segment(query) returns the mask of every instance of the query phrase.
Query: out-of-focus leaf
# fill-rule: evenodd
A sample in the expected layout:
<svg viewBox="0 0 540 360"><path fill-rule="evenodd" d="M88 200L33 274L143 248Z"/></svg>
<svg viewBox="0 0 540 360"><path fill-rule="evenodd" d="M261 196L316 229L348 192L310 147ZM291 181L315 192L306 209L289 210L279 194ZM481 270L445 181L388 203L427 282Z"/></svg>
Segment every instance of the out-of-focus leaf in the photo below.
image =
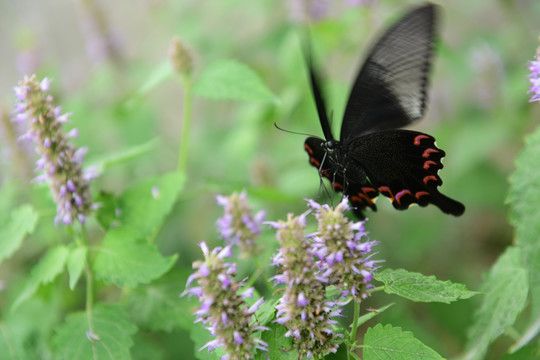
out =
<svg viewBox="0 0 540 360"><path fill-rule="evenodd" d="M79 312L68 315L67 319L57 330L53 342L56 348L55 359L60 359L70 360L74 359L83 360L114 360L131 359L129 348L133 345L132 337L137 329L130 321L122 309L118 306L112 306L110 307L99 304L93 310L90 321L92 322L92 332L89 326L87 314L84 312Z"/></svg>
<svg viewBox="0 0 540 360"><path fill-rule="evenodd" d="M489 344L505 331L508 327L512 325L525 306L528 292L527 271L521 264L522 250L517 247L509 247L501 257L496 262L482 285L481 290L487 293L481 306L475 315L475 320L469 335L467 351L463 359L483 359Z"/></svg>
<svg viewBox="0 0 540 360"><path fill-rule="evenodd" d="M435 276L425 276L421 274L407 271L403 269L394 270L392 269L385 269L384 271L374 274L375 279L384 283L385 285L384 291L389 294L395 294L414 301L423 302L439 302L448 303L462 299L467 299L479 293L467 290L466 285L454 283L450 281L441 281L436 279Z"/></svg>
<svg viewBox="0 0 540 360"><path fill-rule="evenodd" d="M157 331L170 331L176 328L180 328L188 330L192 327L195 317L190 310L192 307L194 312L198 304L195 300L191 301L187 296L179 297L179 295L184 289L188 278L192 271L184 269L172 269L170 272L157 280L147 285L139 286L130 292L126 299L126 307L135 321L140 327Z"/></svg>
<svg viewBox="0 0 540 360"><path fill-rule="evenodd" d="M246 65L234 60L222 60L211 65L203 71L193 86L194 93L198 95L214 99L245 100L246 101L277 101L277 97L270 91L255 72Z"/></svg>
<svg viewBox="0 0 540 360"><path fill-rule="evenodd" d="M118 204L121 212L118 217L120 224L136 229L146 238L153 235L156 230L161 226L166 216L168 215L176 201L180 192L183 188L185 181L185 175L176 172L172 172L158 177L153 177L130 187L119 197Z"/></svg>
<svg viewBox="0 0 540 360"><path fill-rule="evenodd" d="M511 206L510 221L515 227L515 236L518 244L522 249L523 263L529 275L529 285L531 289L533 314L530 319L537 319L540 315L540 270L540 226L540 155L540 127L527 139L525 147L516 160L516 169L510 180L511 185L508 200Z"/></svg>
<svg viewBox="0 0 540 360"><path fill-rule="evenodd" d="M41 284L45 284L54 280L63 271L69 252L66 246L58 246L51 249L42 257L38 263L32 270L24 288L14 302L12 308L14 310L24 301L33 295Z"/></svg>
<svg viewBox="0 0 540 360"><path fill-rule="evenodd" d="M363 360L400 360L421 359L425 360L430 359L443 359L439 354L414 337L411 332L403 331L398 327L393 327L389 325L384 326L380 324L368 329L364 337L363 356Z"/></svg>
<svg viewBox="0 0 540 360"><path fill-rule="evenodd" d="M12 211L8 220L0 226L0 263L5 259L10 257L21 245L25 235L33 232L37 223L38 215L30 205L23 205Z"/></svg>
<svg viewBox="0 0 540 360"><path fill-rule="evenodd" d="M113 283L121 287L125 286L134 287L139 284L145 284L160 277L172 267L177 257L176 254L167 258L161 255L155 245L150 244L144 239L140 235L138 231L125 227L113 228L107 233L94 264L94 270L97 278L102 280L107 283Z"/></svg>
<svg viewBox="0 0 540 360"><path fill-rule="evenodd" d="M85 265L87 250L86 246L81 246L71 250L68 256L67 261L67 268L69 276L69 287L73 290L81 275Z"/></svg>

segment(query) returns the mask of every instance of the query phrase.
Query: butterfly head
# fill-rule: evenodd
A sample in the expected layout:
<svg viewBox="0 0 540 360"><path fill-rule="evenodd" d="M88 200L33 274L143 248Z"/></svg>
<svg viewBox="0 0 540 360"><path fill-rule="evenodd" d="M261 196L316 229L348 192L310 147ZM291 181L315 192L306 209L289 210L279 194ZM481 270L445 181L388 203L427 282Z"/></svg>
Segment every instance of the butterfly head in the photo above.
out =
<svg viewBox="0 0 540 360"><path fill-rule="evenodd" d="M334 140L329 140L322 143L322 146L326 152L333 152L338 146L338 141Z"/></svg>

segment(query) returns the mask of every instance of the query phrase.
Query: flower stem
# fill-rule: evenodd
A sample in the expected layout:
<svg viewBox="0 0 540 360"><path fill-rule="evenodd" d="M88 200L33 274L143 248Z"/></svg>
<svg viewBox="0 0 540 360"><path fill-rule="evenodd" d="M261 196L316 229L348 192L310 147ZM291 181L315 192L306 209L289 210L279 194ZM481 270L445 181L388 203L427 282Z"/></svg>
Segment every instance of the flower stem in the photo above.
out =
<svg viewBox="0 0 540 360"><path fill-rule="evenodd" d="M88 258L86 258L84 268L86 279L86 313L88 325L88 329L87 336L92 344L93 354L94 360L97 360L97 353L95 348L94 337L96 335L93 328L93 323L92 318L94 294L93 283L93 274L89 263ZM85 225L81 224L81 246L87 246L87 237Z"/></svg>
<svg viewBox="0 0 540 360"><path fill-rule="evenodd" d="M354 301L354 308L353 321L351 325L351 331L349 339L349 343L353 350L357 347L354 345L356 341L356 337L358 325L359 316L360 308L360 302L356 301ZM350 356L348 351L348 359L350 359Z"/></svg>
<svg viewBox="0 0 540 360"><path fill-rule="evenodd" d="M180 143L178 162L178 166L177 170L181 173L185 173L187 168L188 148L190 132L191 122L192 96L191 87L192 89L192 83L190 75L183 74L182 77L184 88L183 120L182 123L182 133Z"/></svg>

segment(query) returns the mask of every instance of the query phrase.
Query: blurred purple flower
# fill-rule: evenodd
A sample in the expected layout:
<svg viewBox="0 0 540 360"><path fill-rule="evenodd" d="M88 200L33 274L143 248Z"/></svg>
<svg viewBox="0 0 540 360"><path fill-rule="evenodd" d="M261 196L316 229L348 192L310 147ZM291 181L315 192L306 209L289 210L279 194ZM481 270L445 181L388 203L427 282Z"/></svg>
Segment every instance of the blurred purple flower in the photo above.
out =
<svg viewBox="0 0 540 360"><path fill-rule="evenodd" d="M256 331L263 331L268 329L253 322L253 315L263 301L262 297L249 308L244 299L253 297L253 291L252 287L239 295L238 290L242 283L235 282L233 278L236 274L236 264L224 262L224 259L231 256L231 244L223 248L219 247L210 250L204 241L199 244L205 257L205 261L194 261L193 266L197 271L188 278L186 289L181 296L186 295L196 296L201 304L200 309L195 312L197 322L202 322L215 338L204 345L200 350L208 347L208 351L221 347L228 353L221 359L239 360L253 358L255 350L267 351L267 343L253 336ZM197 279L197 286L190 285Z"/></svg>
<svg viewBox="0 0 540 360"><path fill-rule="evenodd" d="M528 80L531 84L528 92L533 94L528 102L540 101L540 47L535 55L535 61L528 61L528 69L530 73L528 77Z"/></svg>
<svg viewBox="0 0 540 360"><path fill-rule="evenodd" d="M244 256L255 255L258 251L256 241L261 232L261 226L265 216L264 209L253 215L252 208L248 205L246 192L239 193L234 193L229 197L220 195L216 196L217 204L224 207L224 215L218 219L217 224L221 236L230 244L237 244L241 249Z"/></svg>
<svg viewBox="0 0 540 360"><path fill-rule="evenodd" d="M39 82L35 75L27 76L13 89L18 101L15 105L15 114L14 119L20 123L26 123L30 125L28 131L19 138L33 140L36 145L36 152L42 156L36 163L38 170L43 170L44 174L36 177L35 181L48 181L57 207L56 223L62 222L65 224L70 225L77 221L84 223L87 215L93 208L89 185L86 177L82 170L82 164L85 148L77 149L67 141L69 137L76 137L78 131L72 130L66 136L62 132L62 123L67 121L69 113L61 114L61 107L53 107L53 97L48 93L50 86L50 79L46 78Z"/></svg>
<svg viewBox="0 0 540 360"><path fill-rule="evenodd" d="M352 222L342 213L350 208L347 197L342 200L334 209L327 205L321 205L312 200L308 201L310 207L315 211L315 215L318 221L318 231L313 235L314 251L319 259L317 263L318 267L321 271L318 276L328 280L329 285L333 285L342 292L343 297L352 296L357 303L368 296L367 290L371 287L372 274L377 268L376 263L380 261L371 260L373 247L378 242L370 241L365 230L363 221Z"/></svg>
<svg viewBox="0 0 540 360"><path fill-rule="evenodd" d="M288 215L287 221L270 222L268 223L278 230L276 236L280 244L278 252L273 258L273 265L278 266L278 274L272 278L276 284L285 284L285 291L277 307L276 322L285 326L287 330L285 337L293 337L293 344L298 353L298 359L318 357L337 350L338 345L335 338L342 336L335 333L333 327L337 323L333 318L341 315L340 304L326 300L325 291L329 280L323 275L318 274L314 251L305 234L306 218L306 213L296 217L291 214Z"/></svg>

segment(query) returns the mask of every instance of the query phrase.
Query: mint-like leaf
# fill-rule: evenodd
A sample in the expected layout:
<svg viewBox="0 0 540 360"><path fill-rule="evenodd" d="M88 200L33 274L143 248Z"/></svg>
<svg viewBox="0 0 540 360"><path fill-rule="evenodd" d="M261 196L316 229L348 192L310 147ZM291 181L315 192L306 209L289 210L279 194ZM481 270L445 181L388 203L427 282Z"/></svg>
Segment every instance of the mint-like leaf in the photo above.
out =
<svg viewBox="0 0 540 360"><path fill-rule="evenodd" d="M204 70L194 85L193 90L195 94L214 99L222 99L252 101L277 101L276 97L266 86L255 72L245 64L232 60L222 60L211 65Z"/></svg>
<svg viewBox="0 0 540 360"><path fill-rule="evenodd" d="M25 235L33 232L38 220L38 216L34 209L29 205L23 205L12 211L8 220L0 226L0 263L5 259L10 257L21 245Z"/></svg>
<svg viewBox="0 0 540 360"><path fill-rule="evenodd" d="M16 309L21 303L31 297L35 293L39 286L39 285L48 283L54 280L63 271L69 252L66 246L58 246L51 249L42 257L37 265L32 269L29 277L23 290L15 300L12 309Z"/></svg>
<svg viewBox="0 0 540 360"><path fill-rule="evenodd" d="M403 331L398 327L393 327L390 325L383 326L379 324L374 327L368 329L364 337L363 354L363 360L403 360L420 359L424 360L433 359L443 359L439 354L414 337L411 332Z"/></svg>
<svg viewBox="0 0 540 360"><path fill-rule="evenodd" d="M483 359L489 344L505 331L508 327L512 325L525 306L528 292L527 271L521 266L521 249L517 247L509 247L493 266L482 286L481 290L487 293L481 307L475 315L475 321L469 335L466 359Z"/></svg>
<svg viewBox="0 0 540 360"><path fill-rule="evenodd" d="M374 275L375 279L384 283L385 285L384 291L389 294L395 294L413 301L422 302L439 302L448 303L462 299L467 299L479 293L477 292L469 291L464 284L453 283L450 281L441 281L436 279L435 276L425 276L419 273L409 272L402 269L395 270L391 269L387 269Z"/></svg>
<svg viewBox="0 0 540 360"><path fill-rule="evenodd" d="M118 199L118 205L120 209L119 222L121 224L138 230L144 238L151 236L159 229L165 218L169 213L177 200L178 196L184 185L185 177L178 173L174 172L158 177L150 178L127 189Z"/></svg>
<svg viewBox="0 0 540 360"><path fill-rule="evenodd" d="M159 279L147 285L143 285L139 286L130 292L126 300L126 307L134 320L141 327L155 331L163 330L168 332L176 328L181 328L188 330L192 327L195 317L189 310L191 308L195 309L198 304L195 300L191 301L187 296L179 297L179 295L184 289L188 278L192 271L185 269L174 269Z"/></svg>
<svg viewBox="0 0 540 360"><path fill-rule="evenodd" d="M145 284L160 277L170 269L178 256L174 255L167 258L161 255L155 245L149 244L147 240L143 239L138 231L125 227L118 227L110 230L105 237L101 248L95 260L94 267L96 277L107 283L113 283L121 287L125 286L134 287L141 283Z"/></svg>
<svg viewBox="0 0 540 360"><path fill-rule="evenodd" d="M81 275L84 268L85 263L86 259L87 249L84 245L71 250L68 256L67 261L67 266L69 277L69 287L73 290Z"/></svg>
<svg viewBox="0 0 540 360"><path fill-rule="evenodd" d="M514 173L510 178L510 188L508 200L511 206L510 221L515 227L515 236L517 243L522 249L523 263L529 274L529 280L532 299L531 303L533 312L531 316L532 322L540 316L540 271L540 230L538 218L540 220L540 180L540 158L538 155L540 152L540 127L532 135L527 138L525 147L516 160L516 169Z"/></svg>
<svg viewBox="0 0 540 360"><path fill-rule="evenodd" d="M59 326L53 339L53 343L56 349L55 359L62 360L70 360L74 359L81 360L116 360L131 359L129 348L133 345L132 336L137 330L135 326L130 322L127 316L121 308L117 306L110 307L99 304L93 309L90 321L92 322L92 330L90 328L86 312L79 312L69 315L64 323Z"/></svg>

